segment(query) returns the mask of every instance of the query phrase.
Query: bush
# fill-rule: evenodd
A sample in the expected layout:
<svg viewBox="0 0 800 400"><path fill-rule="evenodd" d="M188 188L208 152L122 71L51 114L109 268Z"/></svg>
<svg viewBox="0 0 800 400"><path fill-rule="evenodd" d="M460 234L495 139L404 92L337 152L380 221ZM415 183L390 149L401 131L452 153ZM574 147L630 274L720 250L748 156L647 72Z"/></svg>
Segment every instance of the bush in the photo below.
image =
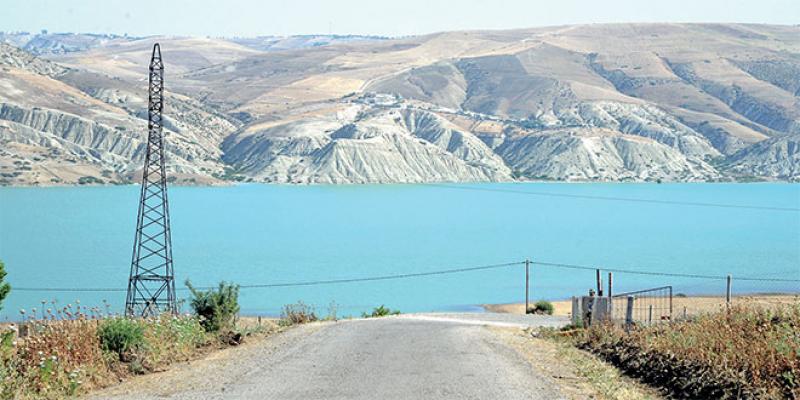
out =
<svg viewBox="0 0 800 400"><path fill-rule="evenodd" d="M552 315L554 312L554 308L553 304L547 301L537 301L533 307L527 310L527 314L541 314Z"/></svg>
<svg viewBox="0 0 800 400"><path fill-rule="evenodd" d="M5 267L4 263L0 259L0 310L2 310L2 304L4 300L8 295L11 289L10 285L4 282L6 276Z"/></svg>
<svg viewBox="0 0 800 400"><path fill-rule="evenodd" d="M300 301L298 303L286 305L283 308L281 317L283 325L290 325L307 323L317 321L318 318L313 309L313 308Z"/></svg>
<svg viewBox="0 0 800 400"><path fill-rule="evenodd" d="M392 310L381 305L381 306L374 308L371 314L362 313L362 318L382 317L390 315L399 315L400 311L396 310Z"/></svg>
<svg viewBox="0 0 800 400"><path fill-rule="evenodd" d="M188 279L185 284L191 291L192 297L190 304L196 315L200 318L200 322L207 332L218 332L222 330L229 330L233 328L235 324L235 319L240 309L238 302L239 286L231 283L221 282L217 289L211 289L206 291L198 290L192 286Z"/></svg>
<svg viewBox="0 0 800 400"><path fill-rule="evenodd" d="M137 321L126 318L114 318L102 321L98 329L98 335L103 350L109 352L116 353L121 361L127 360L131 353L141 349L144 343L144 328Z"/></svg>

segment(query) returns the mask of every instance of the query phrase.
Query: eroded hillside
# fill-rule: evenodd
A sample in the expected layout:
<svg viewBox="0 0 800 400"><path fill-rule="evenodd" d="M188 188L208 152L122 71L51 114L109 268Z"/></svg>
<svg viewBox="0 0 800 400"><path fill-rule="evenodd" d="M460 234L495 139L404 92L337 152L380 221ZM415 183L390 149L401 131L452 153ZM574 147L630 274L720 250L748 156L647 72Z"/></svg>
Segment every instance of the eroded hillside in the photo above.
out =
<svg viewBox="0 0 800 400"><path fill-rule="evenodd" d="M800 27L729 24L615 24L482 32L453 32L399 39L318 36L240 39L103 37L95 35L15 38L38 56L6 44L0 47L0 178L4 184L58 184L131 181L139 168L146 116L146 53L155 41L161 42L166 62L169 166L178 182L205 183L228 181L319 183L502 181L525 179L622 181L706 181L748 179L800 180Z"/></svg>

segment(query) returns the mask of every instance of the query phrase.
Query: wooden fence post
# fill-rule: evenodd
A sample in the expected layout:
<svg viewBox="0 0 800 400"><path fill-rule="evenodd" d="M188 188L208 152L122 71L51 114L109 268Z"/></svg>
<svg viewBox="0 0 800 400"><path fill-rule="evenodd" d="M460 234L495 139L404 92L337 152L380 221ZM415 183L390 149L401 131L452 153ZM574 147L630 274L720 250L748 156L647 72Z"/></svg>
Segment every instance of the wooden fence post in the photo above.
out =
<svg viewBox="0 0 800 400"><path fill-rule="evenodd" d="M629 327L633 325L633 318L634 300L635 302L634 296L627 296L626 318L626 328L631 328Z"/></svg>
<svg viewBox="0 0 800 400"><path fill-rule="evenodd" d="M601 271L600 269L596 269L596 277L597 291L597 295L601 297L603 296L603 289Z"/></svg>
<svg viewBox="0 0 800 400"><path fill-rule="evenodd" d="M612 272L609 272L608 275L608 291L607 295L610 299L612 296Z"/></svg>
<svg viewBox="0 0 800 400"><path fill-rule="evenodd" d="M730 307L731 299L732 277L730 274L727 275L726 292L726 304Z"/></svg>

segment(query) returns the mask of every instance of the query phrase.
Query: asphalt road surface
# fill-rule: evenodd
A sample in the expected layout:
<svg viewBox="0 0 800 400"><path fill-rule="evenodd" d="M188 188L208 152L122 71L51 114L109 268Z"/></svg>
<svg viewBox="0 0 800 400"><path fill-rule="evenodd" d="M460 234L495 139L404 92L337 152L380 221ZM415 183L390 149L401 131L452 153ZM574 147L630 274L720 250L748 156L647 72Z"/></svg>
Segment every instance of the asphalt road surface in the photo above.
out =
<svg viewBox="0 0 800 400"><path fill-rule="evenodd" d="M500 314L417 314L394 317L306 325L294 328L251 346L234 349L234 353L210 358L181 366L177 369L132 381L96 394L93 398L144 399L405 399L556 399L563 397L548 377L543 376L497 335L496 330L487 327L559 326L567 321L553 317Z"/></svg>

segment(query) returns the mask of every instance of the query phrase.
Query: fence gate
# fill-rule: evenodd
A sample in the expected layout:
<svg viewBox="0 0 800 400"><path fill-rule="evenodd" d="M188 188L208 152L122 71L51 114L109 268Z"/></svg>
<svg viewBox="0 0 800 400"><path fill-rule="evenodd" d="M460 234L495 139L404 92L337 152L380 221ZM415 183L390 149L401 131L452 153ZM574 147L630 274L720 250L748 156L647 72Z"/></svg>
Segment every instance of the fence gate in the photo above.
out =
<svg viewBox="0 0 800 400"><path fill-rule="evenodd" d="M666 322L672 320L672 313L673 309L672 300L673 295L672 286L661 287L616 294L612 296L612 317L615 322L620 322L628 324L648 325L661 322Z"/></svg>

